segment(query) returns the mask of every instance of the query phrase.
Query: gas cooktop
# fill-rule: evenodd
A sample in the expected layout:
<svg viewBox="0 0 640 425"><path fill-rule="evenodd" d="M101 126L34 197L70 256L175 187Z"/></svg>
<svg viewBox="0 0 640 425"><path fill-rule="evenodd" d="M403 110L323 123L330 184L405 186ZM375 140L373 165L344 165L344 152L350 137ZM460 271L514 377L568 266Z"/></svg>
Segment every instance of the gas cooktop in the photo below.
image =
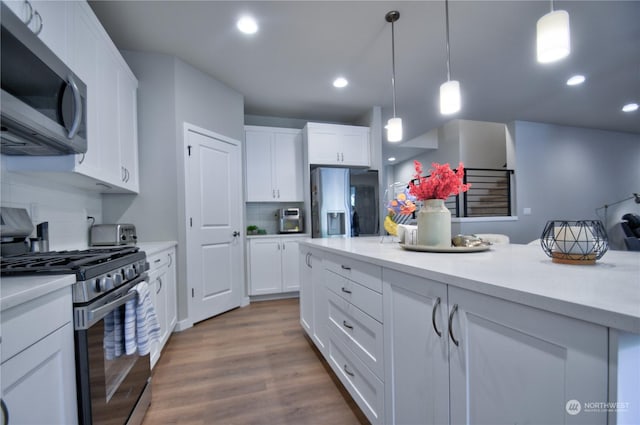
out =
<svg viewBox="0 0 640 425"><path fill-rule="evenodd" d="M137 247L117 247L113 248L96 248L84 250L59 251L28 253L4 257L1 258L0 269L1 275L6 276L33 274L76 274L78 280L83 280L130 264L145 259L147 255Z"/></svg>

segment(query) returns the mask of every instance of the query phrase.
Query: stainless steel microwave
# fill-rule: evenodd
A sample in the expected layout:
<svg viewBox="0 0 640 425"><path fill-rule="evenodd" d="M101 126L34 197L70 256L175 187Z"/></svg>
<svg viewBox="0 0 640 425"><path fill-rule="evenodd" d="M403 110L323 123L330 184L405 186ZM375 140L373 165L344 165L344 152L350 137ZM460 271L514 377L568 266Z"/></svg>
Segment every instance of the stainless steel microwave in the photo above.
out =
<svg viewBox="0 0 640 425"><path fill-rule="evenodd" d="M87 89L85 84L6 5L1 3L0 67L1 93L0 101L1 133L1 153L9 155L61 155L87 152L87 127L86 122Z"/></svg>

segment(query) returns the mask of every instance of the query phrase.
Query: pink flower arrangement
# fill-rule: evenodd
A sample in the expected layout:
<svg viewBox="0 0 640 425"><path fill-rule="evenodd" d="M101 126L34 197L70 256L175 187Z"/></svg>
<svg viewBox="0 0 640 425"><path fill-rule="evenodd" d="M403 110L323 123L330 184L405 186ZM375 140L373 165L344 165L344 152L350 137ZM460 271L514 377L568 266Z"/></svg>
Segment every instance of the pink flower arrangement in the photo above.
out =
<svg viewBox="0 0 640 425"><path fill-rule="evenodd" d="M464 169L461 161L456 171L451 169L448 163L444 164L432 163L431 173L429 177L422 177L423 172L422 165L419 161L414 161L416 173L413 180L409 183L409 193L417 198L417 200L440 199L445 200L450 196L459 194L461 192L466 192L471 184L463 184Z"/></svg>

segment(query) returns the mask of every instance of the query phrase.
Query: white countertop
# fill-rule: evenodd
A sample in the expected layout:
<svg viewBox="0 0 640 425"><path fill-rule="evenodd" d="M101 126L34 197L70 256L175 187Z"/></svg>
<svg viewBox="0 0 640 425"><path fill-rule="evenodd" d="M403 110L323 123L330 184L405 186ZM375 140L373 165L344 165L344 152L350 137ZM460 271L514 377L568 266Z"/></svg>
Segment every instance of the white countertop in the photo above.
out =
<svg viewBox="0 0 640 425"><path fill-rule="evenodd" d="M538 245L496 244L489 251L473 253L432 253L407 251L387 237L382 244L381 237L364 237L360 238L338 238L308 239L301 243L396 270L493 296L629 332L640 333L640 253L623 251L609 251L594 265L569 265L553 263Z"/></svg>
<svg viewBox="0 0 640 425"><path fill-rule="evenodd" d="M140 242L135 245L140 248L140 250L144 251L148 257L169 248L173 247L177 245L177 241L160 241L156 242Z"/></svg>
<svg viewBox="0 0 640 425"><path fill-rule="evenodd" d="M70 286L77 281L75 274L68 274L66 275L44 275L12 277L4 277L0 278L0 312L40 297L62 288Z"/></svg>
<svg viewBox="0 0 640 425"><path fill-rule="evenodd" d="M282 234L264 234L250 235L246 235L246 239L272 238L309 238L311 234L305 233L284 233Z"/></svg>

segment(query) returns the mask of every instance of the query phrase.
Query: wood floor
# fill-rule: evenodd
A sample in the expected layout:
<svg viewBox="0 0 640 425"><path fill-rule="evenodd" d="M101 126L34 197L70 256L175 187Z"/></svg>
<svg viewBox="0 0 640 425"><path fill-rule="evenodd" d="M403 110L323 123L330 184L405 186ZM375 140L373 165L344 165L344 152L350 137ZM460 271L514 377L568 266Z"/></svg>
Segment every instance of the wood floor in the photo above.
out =
<svg viewBox="0 0 640 425"><path fill-rule="evenodd" d="M367 424L367 420L307 338L299 323L299 299L256 302L200 323L188 330L173 334L153 372L152 402L142 425L183 424L187 425L244 424Z"/></svg>

